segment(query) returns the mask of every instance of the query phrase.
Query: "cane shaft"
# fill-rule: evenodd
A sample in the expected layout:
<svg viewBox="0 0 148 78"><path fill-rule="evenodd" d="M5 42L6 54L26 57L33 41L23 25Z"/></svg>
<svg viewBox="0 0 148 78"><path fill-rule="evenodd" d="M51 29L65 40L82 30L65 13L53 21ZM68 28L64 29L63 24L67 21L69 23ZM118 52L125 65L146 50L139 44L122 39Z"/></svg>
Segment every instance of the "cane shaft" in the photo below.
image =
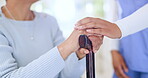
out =
<svg viewBox="0 0 148 78"><path fill-rule="evenodd" d="M84 48L90 51L89 54L86 55L86 74L87 78L95 78L95 57L94 53L92 49L93 49L92 43L86 35L81 35L79 38L79 42L80 48Z"/></svg>
<svg viewBox="0 0 148 78"><path fill-rule="evenodd" d="M93 52L91 50L90 53L86 55L86 72L87 78L95 78L95 57Z"/></svg>

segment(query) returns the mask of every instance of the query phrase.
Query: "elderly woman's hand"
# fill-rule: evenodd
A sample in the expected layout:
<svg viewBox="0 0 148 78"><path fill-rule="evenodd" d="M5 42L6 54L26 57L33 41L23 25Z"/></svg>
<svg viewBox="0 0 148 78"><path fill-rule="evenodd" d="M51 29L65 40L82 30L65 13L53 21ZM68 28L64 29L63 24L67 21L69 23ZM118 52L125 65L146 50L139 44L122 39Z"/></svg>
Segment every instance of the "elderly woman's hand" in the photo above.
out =
<svg viewBox="0 0 148 78"><path fill-rule="evenodd" d="M83 34L88 35L89 39L92 41L93 47L94 52L96 52L99 48L103 41L103 36L96 36L92 34L90 36L89 34L84 31L86 30L74 30L70 36L69 35L68 39L66 39L63 43L58 46L58 48L63 58L66 59L71 53L76 52L76 53L79 58L80 59L84 57L86 57L84 56L90 52L86 49L80 49L79 42L78 44L79 40L78 42L79 38L79 36Z"/></svg>
<svg viewBox="0 0 148 78"><path fill-rule="evenodd" d="M103 42L103 36L99 35L101 36L92 35L88 35L88 37L92 42L93 48L93 52L96 53L99 49L101 45ZM84 57L86 57L84 56L90 52L86 49L82 48L81 48L76 52L78 57L80 58L78 59L82 59Z"/></svg>
<svg viewBox="0 0 148 78"><path fill-rule="evenodd" d="M58 46L58 49L61 54L61 56L65 59L72 53L78 51L79 47L79 45L78 40L80 35L85 33L82 32L84 31L74 30L70 36L69 35L68 39L66 39L63 43Z"/></svg>

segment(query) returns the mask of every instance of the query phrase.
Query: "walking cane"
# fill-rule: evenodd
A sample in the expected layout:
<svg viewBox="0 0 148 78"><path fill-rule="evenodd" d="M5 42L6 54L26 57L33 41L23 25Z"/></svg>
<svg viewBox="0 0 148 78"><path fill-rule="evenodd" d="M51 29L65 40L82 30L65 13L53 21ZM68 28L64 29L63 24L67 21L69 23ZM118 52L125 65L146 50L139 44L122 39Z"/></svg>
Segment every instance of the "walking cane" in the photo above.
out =
<svg viewBox="0 0 148 78"><path fill-rule="evenodd" d="M92 43L89 38L85 35L80 35L79 40L79 42L80 48L84 48L90 51L89 54L86 55L86 77L89 78L95 78L95 56L94 55Z"/></svg>

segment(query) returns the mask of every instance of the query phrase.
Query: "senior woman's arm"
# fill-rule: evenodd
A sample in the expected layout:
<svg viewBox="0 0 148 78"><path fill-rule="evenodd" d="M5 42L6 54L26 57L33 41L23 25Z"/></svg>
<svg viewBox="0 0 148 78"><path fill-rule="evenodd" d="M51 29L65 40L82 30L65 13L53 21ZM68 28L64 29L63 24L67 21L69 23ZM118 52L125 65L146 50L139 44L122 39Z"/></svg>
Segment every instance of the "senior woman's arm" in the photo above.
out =
<svg viewBox="0 0 148 78"><path fill-rule="evenodd" d="M53 34L52 39L53 37L53 42L55 45L56 46L52 49L48 51L44 54L42 55L38 58L34 60L25 66L21 67L19 67L17 62L13 55L14 51L12 46L9 44L12 43L11 40L8 40L8 37L12 38L8 35L6 36L7 31L2 27L4 26L0 26L0 78L53 78L60 73L60 76L64 78L66 78L66 76L62 74L61 73L65 72L66 74L71 74L69 75L73 76L72 73L69 73L69 71L73 71L73 69L76 69L81 72L83 69L75 68L69 68L71 67L75 67L77 65L81 66L80 65L79 63L72 62L70 62L74 60L76 56L71 56L66 59L66 61L64 59L60 53L60 52L56 45L63 41L63 38L60 31L59 30L58 26L55 26L58 24L55 24L53 30L55 32L52 32L57 34ZM61 71L65 69L68 69L68 71ZM67 61L70 57L70 60L72 57L72 60L68 61ZM57 22L50 20L54 23L56 23ZM80 75L78 71L79 77ZM66 64L66 68L65 66ZM67 64L68 63L70 64Z"/></svg>
<svg viewBox="0 0 148 78"><path fill-rule="evenodd" d="M13 47L12 47L4 34L0 32L0 78L53 78L64 68L65 64L65 63L58 50L57 47L55 47L52 49L48 51L48 52L41 56L37 59L31 62L27 65L23 67L18 67L18 66L17 62L13 55Z"/></svg>

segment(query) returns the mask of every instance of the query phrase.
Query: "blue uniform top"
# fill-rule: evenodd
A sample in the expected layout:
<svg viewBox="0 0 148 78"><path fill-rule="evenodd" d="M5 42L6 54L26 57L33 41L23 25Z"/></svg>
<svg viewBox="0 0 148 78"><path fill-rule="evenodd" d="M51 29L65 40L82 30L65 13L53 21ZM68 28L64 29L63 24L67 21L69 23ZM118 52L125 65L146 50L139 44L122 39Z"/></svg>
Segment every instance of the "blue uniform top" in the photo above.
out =
<svg viewBox="0 0 148 78"><path fill-rule="evenodd" d="M148 72L148 29L146 29L144 30L139 32L132 35L130 35L120 40L120 52L124 58L129 69L130 68L132 70L142 72ZM122 11L121 17L123 18L131 14L141 7L148 3L148 0L118 0L121 7Z"/></svg>

